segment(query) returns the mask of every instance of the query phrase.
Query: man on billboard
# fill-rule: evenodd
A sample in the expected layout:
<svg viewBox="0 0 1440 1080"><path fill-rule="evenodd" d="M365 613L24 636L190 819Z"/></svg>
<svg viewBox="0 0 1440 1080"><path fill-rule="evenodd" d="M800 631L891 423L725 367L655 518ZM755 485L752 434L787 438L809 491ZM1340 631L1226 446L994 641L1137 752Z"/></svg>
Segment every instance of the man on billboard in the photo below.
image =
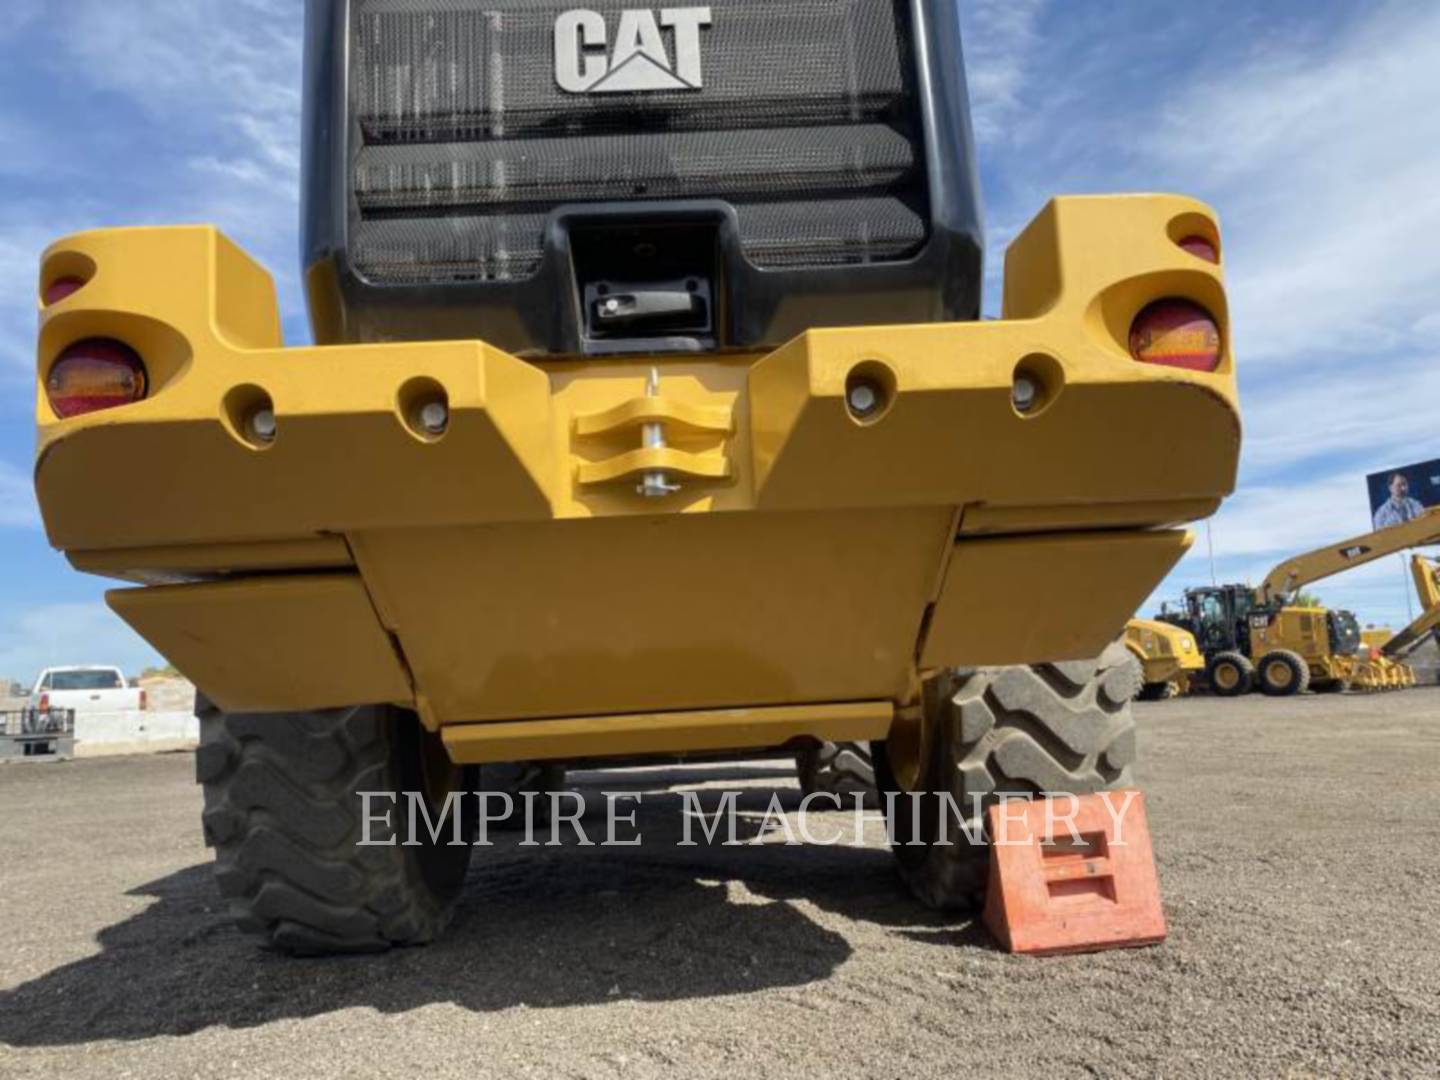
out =
<svg viewBox="0 0 1440 1080"><path fill-rule="evenodd" d="M1422 515L1426 508L1409 494L1409 482L1403 473L1396 472L1390 476L1388 485L1390 494L1389 498L1379 506L1374 515L1374 528L1378 530L1405 523Z"/></svg>

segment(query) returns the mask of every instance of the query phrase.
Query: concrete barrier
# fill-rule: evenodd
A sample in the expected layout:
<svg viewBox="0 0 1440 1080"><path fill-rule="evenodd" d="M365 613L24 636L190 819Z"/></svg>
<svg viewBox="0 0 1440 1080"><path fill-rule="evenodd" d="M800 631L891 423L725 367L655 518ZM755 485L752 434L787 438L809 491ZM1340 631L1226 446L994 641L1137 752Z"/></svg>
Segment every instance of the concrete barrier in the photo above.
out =
<svg viewBox="0 0 1440 1080"><path fill-rule="evenodd" d="M93 757L124 754L149 753L195 749L199 740L198 722L192 713L175 711L122 711L77 714L75 722L75 757Z"/></svg>

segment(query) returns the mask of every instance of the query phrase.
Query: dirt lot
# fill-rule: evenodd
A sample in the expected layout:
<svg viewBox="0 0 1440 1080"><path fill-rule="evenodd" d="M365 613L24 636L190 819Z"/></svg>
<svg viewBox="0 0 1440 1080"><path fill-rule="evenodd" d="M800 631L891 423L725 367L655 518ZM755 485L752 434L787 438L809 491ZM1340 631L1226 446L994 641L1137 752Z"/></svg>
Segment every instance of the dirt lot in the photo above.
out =
<svg viewBox="0 0 1440 1080"><path fill-rule="evenodd" d="M1171 1075L1435 1074L1440 1055L1440 689L1372 697L1142 705L1143 763L1172 937L1159 949L1047 960L1014 959L995 950L978 926L921 913L898 888L877 826L867 847L676 847L678 795L648 795L638 820L646 844L627 848L499 848L478 852L455 928L439 946L369 958L299 962L257 950L228 924L211 883L187 755L0 768L0 1076L740 1076ZM662 790L707 779L751 785L754 809L789 775L772 762L714 770L586 778Z"/></svg>

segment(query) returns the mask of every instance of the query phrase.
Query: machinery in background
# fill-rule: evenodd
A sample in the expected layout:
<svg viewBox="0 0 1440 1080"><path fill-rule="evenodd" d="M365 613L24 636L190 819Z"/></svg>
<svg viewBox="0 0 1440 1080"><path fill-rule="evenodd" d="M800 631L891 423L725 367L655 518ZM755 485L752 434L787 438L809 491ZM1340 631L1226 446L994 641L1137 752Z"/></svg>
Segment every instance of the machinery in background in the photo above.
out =
<svg viewBox="0 0 1440 1080"><path fill-rule="evenodd" d="M1372 627L1365 628L1361 632L1361 641L1364 646L1378 650L1394 638L1395 632L1388 627Z"/></svg>
<svg viewBox="0 0 1440 1080"><path fill-rule="evenodd" d="M0 763L15 761L33 762L70 760L74 755L75 710L71 709L47 709L25 708L0 712Z"/></svg>
<svg viewBox="0 0 1440 1080"><path fill-rule="evenodd" d="M1421 609L1420 615L1411 623L1379 646L1379 651L1383 657L1394 662L1403 662L1428 641L1434 640L1440 645L1440 561L1418 554L1411 556L1411 572Z"/></svg>
<svg viewBox="0 0 1440 1080"><path fill-rule="evenodd" d="M1140 700L1162 700L1183 696L1191 691L1195 677L1205 670L1205 658L1193 634L1179 626L1164 621L1135 618L1126 623L1125 644L1140 665L1143 675L1143 682L1136 696Z"/></svg>
<svg viewBox="0 0 1440 1080"><path fill-rule="evenodd" d="M1219 696L1240 696L1258 688L1271 696L1286 696L1310 690L1342 690L1355 683L1362 645L1358 623L1353 612L1265 603L1255 589L1239 583L1186 590L1182 612L1161 609L1159 620L1192 632L1205 659L1204 678L1211 690Z"/></svg>
<svg viewBox="0 0 1440 1080"><path fill-rule="evenodd" d="M1206 681L1219 696L1238 696L1257 688L1272 696L1286 696L1310 689L1336 691L1345 689L1384 690L1414 686L1414 674L1391 645L1379 650L1366 645L1353 612L1291 604L1300 589L1344 571L1406 549L1440 543L1440 508L1431 509L1407 522L1298 555L1277 565L1257 588L1235 584L1186 590L1184 612L1161 611L1160 620L1193 632L1206 659ZM1423 602L1426 587L1417 576Z"/></svg>

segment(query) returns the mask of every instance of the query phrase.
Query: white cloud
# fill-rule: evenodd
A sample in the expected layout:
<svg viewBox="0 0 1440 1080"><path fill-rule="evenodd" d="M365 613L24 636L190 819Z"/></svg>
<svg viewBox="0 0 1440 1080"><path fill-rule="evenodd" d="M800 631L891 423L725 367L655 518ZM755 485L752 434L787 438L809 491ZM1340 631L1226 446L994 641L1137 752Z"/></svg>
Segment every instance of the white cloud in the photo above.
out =
<svg viewBox="0 0 1440 1080"><path fill-rule="evenodd" d="M1371 528L1364 478L1348 470L1309 481L1286 485L1247 485L1228 500L1211 524L1217 551L1230 559L1267 557L1269 563L1258 567L1261 572L1282 558L1365 532Z"/></svg>
<svg viewBox="0 0 1440 1080"><path fill-rule="evenodd" d="M32 352L34 345L38 256L44 245L37 230L32 227L16 226L8 229L0 228L0 360L0 380L9 377L12 381L20 371L28 377L33 368Z"/></svg>
<svg viewBox="0 0 1440 1080"><path fill-rule="evenodd" d="M1440 69L1440 7L1406 2L1368 8L1330 44L1295 37L1273 40L1240 66L1222 65L1163 106L1145 148L1167 175L1182 176L1220 203L1225 218L1228 273L1238 352L1246 364L1310 364L1319 356L1346 354L1363 357L1415 342L1411 332L1440 294L1440 184L1440 108L1436 108L1436 74Z"/></svg>
<svg viewBox="0 0 1440 1080"><path fill-rule="evenodd" d="M1430 402L1440 401L1440 345L1396 355L1356 355L1344 359L1313 363L1307 371L1287 368L1271 377L1242 378L1242 407L1245 430L1243 456L1245 478L1261 478L1302 463L1324 458L1329 468L1343 462L1352 487L1360 491L1363 474L1440 455L1440 428Z"/></svg>
<svg viewBox="0 0 1440 1080"><path fill-rule="evenodd" d="M92 120L64 101L47 101L35 116L0 112L0 139L17 148L0 172L16 181L0 211L0 380L31 377L35 282L39 254L49 243L68 232L107 225L215 223L268 265L281 285L282 306L293 316L303 307L295 258L300 175L301 5L290 0L130 0L67 0L63 12L54 4L11 34L25 36L8 47L38 53L115 120L107 126L76 128Z"/></svg>
<svg viewBox="0 0 1440 1080"><path fill-rule="evenodd" d="M62 603L12 611L0 627L0 676L29 684L44 667L65 664L114 664L131 676L160 660L154 650L101 603Z"/></svg>
<svg viewBox="0 0 1440 1080"><path fill-rule="evenodd" d="M963 6L965 60L976 139L982 145L998 141L1011 129L1011 121L1023 110L1022 90L1027 80L1028 64L1039 39L1038 22L1048 0L973 0Z"/></svg>
<svg viewBox="0 0 1440 1080"><path fill-rule="evenodd" d="M8 462L0 461L0 527L34 529L40 528L40 517L30 476Z"/></svg>
<svg viewBox="0 0 1440 1080"><path fill-rule="evenodd" d="M76 67L97 89L124 96L150 119L144 141L183 161L198 174L192 184L165 182L157 190L170 204L146 208L148 218L158 211L173 220L213 220L240 229L246 242L291 261L300 178L300 122L303 31L300 5L282 0L193 0L179 5L168 0L135 0L120 6L109 0L71 0L81 13L65 21L61 39Z"/></svg>
<svg viewBox="0 0 1440 1080"><path fill-rule="evenodd" d="M0 42L3 42L26 31L41 15L47 5L47 0L6 0L4 20L0 20Z"/></svg>

